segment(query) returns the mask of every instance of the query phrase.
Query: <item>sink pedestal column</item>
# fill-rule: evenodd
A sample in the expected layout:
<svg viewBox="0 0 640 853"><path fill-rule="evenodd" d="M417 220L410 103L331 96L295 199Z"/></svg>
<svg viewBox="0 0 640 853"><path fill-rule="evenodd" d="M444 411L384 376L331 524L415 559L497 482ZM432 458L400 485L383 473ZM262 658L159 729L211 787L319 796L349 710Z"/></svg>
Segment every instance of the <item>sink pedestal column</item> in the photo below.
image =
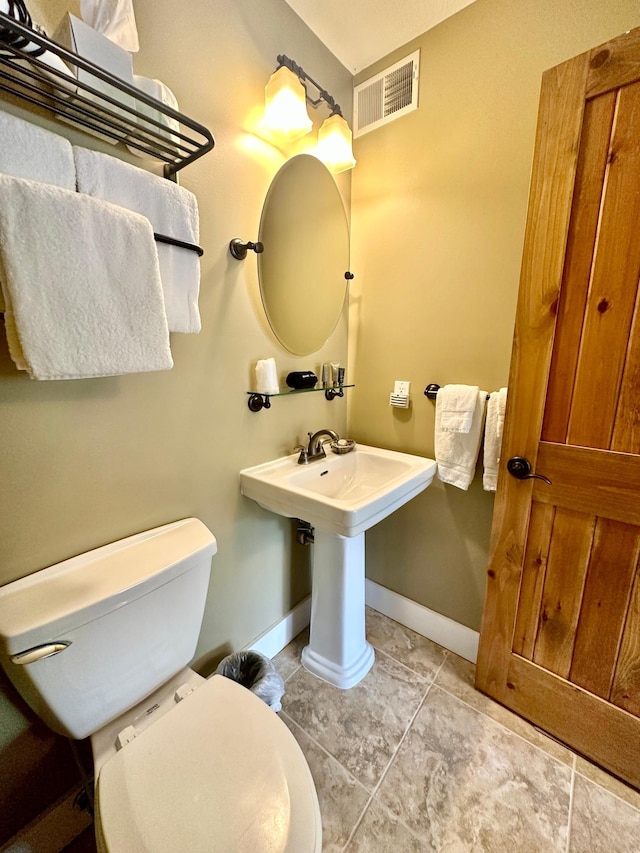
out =
<svg viewBox="0 0 640 853"><path fill-rule="evenodd" d="M302 651L302 664L308 671L339 688L346 689L353 687L367 674L374 661L374 650L366 640L365 623L365 533L352 537L345 537L315 528L312 564L312 596L310 634L310 643Z"/></svg>

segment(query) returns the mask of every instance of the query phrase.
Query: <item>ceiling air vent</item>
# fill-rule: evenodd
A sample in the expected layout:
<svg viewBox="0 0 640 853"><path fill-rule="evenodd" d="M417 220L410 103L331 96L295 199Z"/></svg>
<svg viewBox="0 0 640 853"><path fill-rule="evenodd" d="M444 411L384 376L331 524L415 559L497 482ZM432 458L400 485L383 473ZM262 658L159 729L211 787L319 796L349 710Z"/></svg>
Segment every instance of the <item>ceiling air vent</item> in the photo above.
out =
<svg viewBox="0 0 640 853"><path fill-rule="evenodd" d="M355 138L418 108L419 50L354 88L354 136Z"/></svg>

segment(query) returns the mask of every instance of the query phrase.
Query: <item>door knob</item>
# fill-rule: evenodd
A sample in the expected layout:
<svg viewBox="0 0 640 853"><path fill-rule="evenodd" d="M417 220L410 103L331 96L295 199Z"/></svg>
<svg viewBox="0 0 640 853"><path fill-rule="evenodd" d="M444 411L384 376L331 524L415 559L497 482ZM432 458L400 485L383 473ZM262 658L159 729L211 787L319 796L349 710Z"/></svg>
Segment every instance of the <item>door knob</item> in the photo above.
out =
<svg viewBox="0 0 640 853"><path fill-rule="evenodd" d="M532 471L531 463L524 457L514 456L507 463L507 470L512 476L519 480L536 478L541 480L550 485L552 484L550 480L542 475L534 473Z"/></svg>

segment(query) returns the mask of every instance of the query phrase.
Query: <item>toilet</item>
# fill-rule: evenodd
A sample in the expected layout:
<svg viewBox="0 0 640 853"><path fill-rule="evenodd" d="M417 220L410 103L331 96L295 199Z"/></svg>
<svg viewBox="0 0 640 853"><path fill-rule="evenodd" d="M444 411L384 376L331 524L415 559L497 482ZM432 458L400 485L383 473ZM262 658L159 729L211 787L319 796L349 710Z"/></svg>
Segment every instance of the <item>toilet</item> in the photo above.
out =
<svg viewBox="0 0 640 853"><path fill-rule="evenodd" d="M57 733L76 739L91 737L94 763L96 841L99 852L177 851L235 853L271 851L298 853L321 850L321 821L316 791L307 763L293 735L273 711L249 690L218 674L206 680L190 668L200 630L216 539L200 520L189 518L146 531L54 565L0 588L0 655L5 672L34 711Z"/></svg>

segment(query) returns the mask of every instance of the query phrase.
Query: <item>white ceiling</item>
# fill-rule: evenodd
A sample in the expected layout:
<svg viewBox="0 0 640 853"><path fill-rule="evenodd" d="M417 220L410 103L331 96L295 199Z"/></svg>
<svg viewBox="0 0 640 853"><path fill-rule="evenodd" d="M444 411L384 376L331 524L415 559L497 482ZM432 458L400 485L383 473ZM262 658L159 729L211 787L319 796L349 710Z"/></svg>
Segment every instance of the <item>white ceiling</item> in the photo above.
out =
<svg viewBox="0 0 640 853"><path fill-rule="evenodd" d="M285 0L288 4L343 64L354 74L421 34L473 2L475 0Z"/></svg>

